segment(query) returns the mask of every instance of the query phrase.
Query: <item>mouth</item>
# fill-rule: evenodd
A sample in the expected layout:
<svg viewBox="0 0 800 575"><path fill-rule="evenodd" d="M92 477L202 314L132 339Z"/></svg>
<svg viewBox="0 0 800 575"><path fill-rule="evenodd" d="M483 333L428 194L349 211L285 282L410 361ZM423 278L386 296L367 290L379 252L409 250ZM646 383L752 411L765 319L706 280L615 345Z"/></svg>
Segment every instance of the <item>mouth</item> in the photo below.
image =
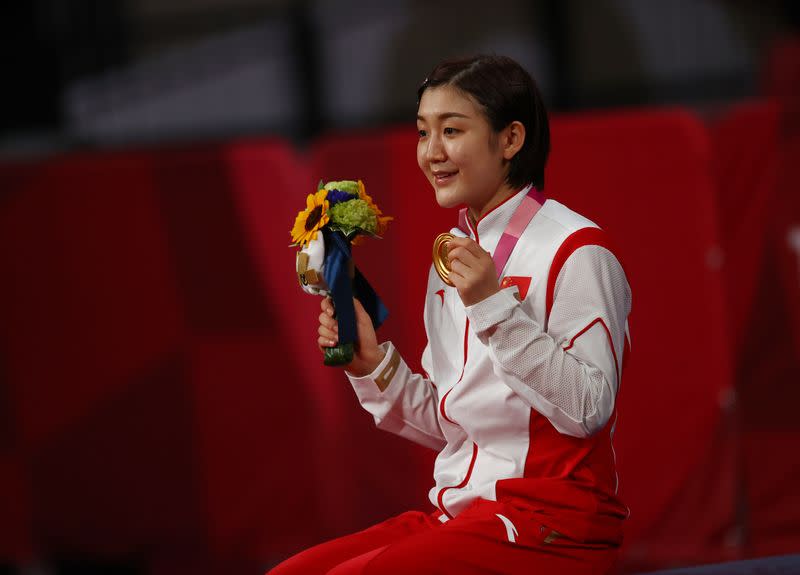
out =
<svg viewBox="0 0 800 575"><path fill-rule="evenodd" d="M433 174L434 181L437 186L443 186L453 181L455 177L458 173L458 171L435 171L431 173Z"/></svg>

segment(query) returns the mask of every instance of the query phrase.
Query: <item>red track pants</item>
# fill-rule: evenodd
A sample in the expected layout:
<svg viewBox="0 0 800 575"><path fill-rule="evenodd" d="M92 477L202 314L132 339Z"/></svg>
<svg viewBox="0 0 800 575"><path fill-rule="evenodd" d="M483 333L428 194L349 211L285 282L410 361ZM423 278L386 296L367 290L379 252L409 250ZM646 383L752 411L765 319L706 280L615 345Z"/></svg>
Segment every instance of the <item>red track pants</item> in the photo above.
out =
<svg viewBox="0 0 800 575"><path fill-rule="evenodd" d="M315 546L288 559L270 571L267 575L341 575L510 574L557 574L562 575L605 574L612 570L619 549L615 546L577 542L562 536L548 528L542 515L505 503L478 499L455 518L444 523L438 520L440 513L407 512L362 531Z"/></svg>

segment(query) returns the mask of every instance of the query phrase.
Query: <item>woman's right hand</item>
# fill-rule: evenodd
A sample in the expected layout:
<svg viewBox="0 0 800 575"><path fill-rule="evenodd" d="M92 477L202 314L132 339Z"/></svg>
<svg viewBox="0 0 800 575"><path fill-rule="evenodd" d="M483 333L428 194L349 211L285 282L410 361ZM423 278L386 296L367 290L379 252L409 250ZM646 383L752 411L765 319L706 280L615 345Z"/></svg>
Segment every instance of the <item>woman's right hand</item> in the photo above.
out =
<svg viewBox="0 0 800 575"><path fill-rule="evenodd" d="M371 374L384 358L384 353L378 345L375 331L371 319L359 301L354 298L358 341L356 345L352 362L344 366L349 373L357 377L360 377ZM322 311L319 317L318 344L321 350L326 347L332 347L338 344L338 323L334 315L334 308L330 297L322 298L321 307Z"/></svg>

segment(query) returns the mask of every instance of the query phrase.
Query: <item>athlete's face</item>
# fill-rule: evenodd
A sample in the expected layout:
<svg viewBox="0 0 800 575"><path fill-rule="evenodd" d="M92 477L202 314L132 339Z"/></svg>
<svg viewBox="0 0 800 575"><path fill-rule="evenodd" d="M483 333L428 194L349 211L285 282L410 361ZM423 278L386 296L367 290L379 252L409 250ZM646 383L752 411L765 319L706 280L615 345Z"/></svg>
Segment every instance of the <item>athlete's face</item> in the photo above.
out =
<svg viewBox="0 0 800 575"><path fill-rule="evenodd" d="M419 134L417 153L418 164L432 185L440 206L449 208L464 204L472 208L474 214L479 214L503 186L507 171L507 167L498 138L478 104L462 92L450 86L445 85L425 90L419 103L417 123Z"/></svg>

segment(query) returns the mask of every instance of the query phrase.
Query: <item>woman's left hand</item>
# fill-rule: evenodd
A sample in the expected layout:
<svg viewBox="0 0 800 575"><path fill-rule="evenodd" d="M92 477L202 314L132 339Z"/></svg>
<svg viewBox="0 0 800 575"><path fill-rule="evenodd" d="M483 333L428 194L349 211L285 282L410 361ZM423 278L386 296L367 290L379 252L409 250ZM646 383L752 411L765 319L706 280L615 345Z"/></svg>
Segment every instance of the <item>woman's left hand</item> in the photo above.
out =
<svg viewBox="0 0 800 575"><path fill-rule="evenodd" d="M495 265L491 255L472 239L468 238L454 237L450 242L448 253L449 267L451 272L449 277L455 286L464 305L469 306L479 302L500 291L497 279Z"/></svg>

